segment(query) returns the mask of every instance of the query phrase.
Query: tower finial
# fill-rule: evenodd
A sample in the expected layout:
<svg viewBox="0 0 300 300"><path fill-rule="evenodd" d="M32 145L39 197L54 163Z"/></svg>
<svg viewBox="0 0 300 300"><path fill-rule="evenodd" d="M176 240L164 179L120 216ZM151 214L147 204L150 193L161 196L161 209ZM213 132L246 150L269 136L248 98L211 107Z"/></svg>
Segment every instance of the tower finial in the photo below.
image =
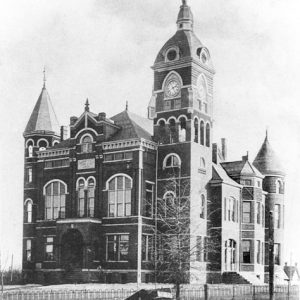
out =
<svg viewBox="0 0 300 300"><path fill-rule="evenodd" d="M44 65L43 74L43 86L45 89L46 81L46 72L45 67Z"/></svg>
<svg viewBox="0 0 300 300"><path fill-rule="evenodd" d="M182 5L187 5L187 1L186 0L182 0Z"/></svg>
<svg viewBox="0 0 300 300"><path fill-rule="evenodd" d="M89 102L87 97L85 105L85 111L89 112Z"/></svg>
<svg viewBox="0 0 300 300"><path fill-rule="evenodd" d="M128 111L128 101L126 101L126 111Z"/></svg>
<svg viewBox="0 0 300 300"><path fill-rule="evenodd" d="M267 125L266 131L266 135L265 140L268 140L268 133L269 129Z"/></svg>

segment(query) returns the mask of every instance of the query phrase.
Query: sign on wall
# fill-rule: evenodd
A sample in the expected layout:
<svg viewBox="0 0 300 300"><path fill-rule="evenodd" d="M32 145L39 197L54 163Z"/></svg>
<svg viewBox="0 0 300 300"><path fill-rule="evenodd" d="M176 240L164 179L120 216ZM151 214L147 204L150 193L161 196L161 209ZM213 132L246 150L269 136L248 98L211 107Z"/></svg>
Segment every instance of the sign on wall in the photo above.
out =
<svg viewBox="0 0 300 300"><path fill-rule="evenodd" d="M90 159L78 160L78 170L87 169L95 168L95 159L93 158L94 159Z"/></svg>

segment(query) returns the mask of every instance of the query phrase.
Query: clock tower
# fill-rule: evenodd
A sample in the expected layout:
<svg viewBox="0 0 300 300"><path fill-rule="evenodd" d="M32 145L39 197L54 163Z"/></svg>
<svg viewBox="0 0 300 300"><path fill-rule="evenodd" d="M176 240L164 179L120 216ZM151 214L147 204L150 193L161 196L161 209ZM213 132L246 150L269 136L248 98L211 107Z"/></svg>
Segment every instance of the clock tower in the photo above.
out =
<svg viewBox="0 0 300 300"><path fill-rule="evenodd" d="M207 205L209 196L207 190L207 185L212 176L212 155L211 142L213 119L213 77L215 73L209 52L194 33L193 25L194 21L192 12L186 1L182 1L177 19L177 32L163 45L156 58L153 66L154 74L154 84L153 95L150 102L154 127L154 138L158 145L158 164L157 168L158 190L158 199L163 199L167 192L167 181L174 177L185 188L179 189L187 194L181 196L190 198L190 236L195 236L195 240L191 240L191 248L197 237L204 241L207 235ZM203 274L197 274L198 280L205 282L205 274L204 270ZM203 261L202 270L206 269L206 262Z"/></svg>

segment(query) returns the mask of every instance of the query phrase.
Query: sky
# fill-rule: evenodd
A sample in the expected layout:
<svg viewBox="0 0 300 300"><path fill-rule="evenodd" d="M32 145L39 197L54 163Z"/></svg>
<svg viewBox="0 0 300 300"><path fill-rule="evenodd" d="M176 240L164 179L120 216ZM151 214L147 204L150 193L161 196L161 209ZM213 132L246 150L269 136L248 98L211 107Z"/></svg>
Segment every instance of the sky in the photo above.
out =
<svg viewBox="0 0 300 300"><path fill-rule="evenodd" d="M98 113L104 111L109 117L125 109L125 102L129 101L129 110L146 117L146 108L151 96L153 84L153 72L151 67L160 48L176 31L176 20L181 0L175 0L51 0L0 0L0 99L2 107L0 111L0 194L0 248L3 260L8 265L9 257L14 254L15 267L21 266L23 191L23 150L24 142L22 134L41 90L43 82L43 69L45 65L47 80L46 85L60 125L68 125L70 116L78 116L83 112L85 100L89 99L91 111ZM300 209L299 191L300 181L299 171L300 163L300 110L298 102L300 98L300 40L300 20L299 16L300 4L299 0L188 0L194 15L194 30L201 41L209 49L216 72L214 86L214 117L213 142L219 142L222 137L228 138L228 160L238 160L249 151L250 161L254 159L265 137L265 129L269 129L269 139L286 170L285 261L300 261L300 240L294 236L300 229L298 213Z"/></svg>

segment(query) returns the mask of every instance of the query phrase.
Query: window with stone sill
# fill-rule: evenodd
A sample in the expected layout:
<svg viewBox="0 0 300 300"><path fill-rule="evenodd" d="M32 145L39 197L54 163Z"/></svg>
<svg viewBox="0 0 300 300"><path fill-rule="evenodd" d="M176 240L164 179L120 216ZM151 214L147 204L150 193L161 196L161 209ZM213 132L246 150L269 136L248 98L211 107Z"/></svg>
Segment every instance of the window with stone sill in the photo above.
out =
<svg viewBox="0 0 300 300"><path fill-rule="evenodd" d="M115 235L107 235L106 238L106 260L109 261L128 261L129 241L129 235L127 234L117 234Z"/></svg>
<svg viewBox="0 0 300 300"><path fill-rule="evenodd" d="M52 237L46 237L45 250L45 261L54 261L54 238Z"/></svg>

